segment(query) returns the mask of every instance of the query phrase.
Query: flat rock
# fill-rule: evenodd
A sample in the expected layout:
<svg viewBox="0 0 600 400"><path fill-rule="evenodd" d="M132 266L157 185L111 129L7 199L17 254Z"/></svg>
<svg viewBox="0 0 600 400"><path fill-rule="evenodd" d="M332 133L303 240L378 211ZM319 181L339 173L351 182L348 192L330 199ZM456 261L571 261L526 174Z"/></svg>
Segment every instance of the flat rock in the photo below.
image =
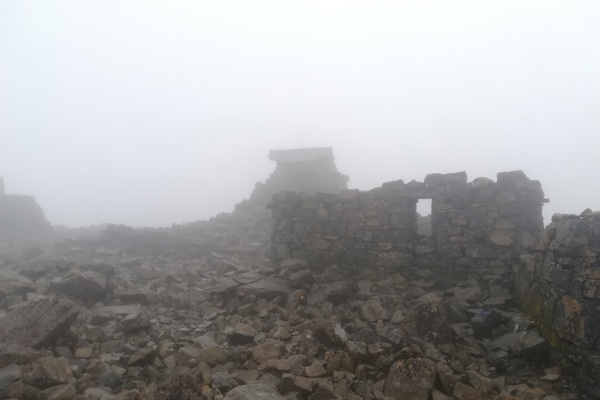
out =
<svg viewBox="0 0 600 400"><path fill-rule="evenodd" d="M39 400L47 400L47 398L41 390L25 384L21 382L14 382L10 384L6 390L5 398L14 399Z"/></svg>
<svg viewBox="0 0 600 400"><path fill-rule="evenodd" d="M120 305L118 306L102 306L94 308L93 310L96 314L101 315L115 314L116 315L125 315L137 313L143 309L139 306L135 305Z"/></svg>
<svg viewBox="0 0 600 400"><path fill-rule="evenodd" d="M100 300L106 296L107 290L107 278L91 271L82 272L76 271L70 276L55 284L54 287L59 290L67 296L89 302L94 302Z"/></svg>
<svg viewBox="0 0 600 400"><path fill-rule="evenodd" d="M46 389L53 386L64 384L73 379L73 377L69 364L66 359L47 356L38 359L23 369L23 383L41 389Z"/></svg>
<svg viewBox="0 0 600 400"><path fill-rule="evenodd" d="M322 305L325 301L329 301L335 304L340 304L347 300L352 294L352 288L346 281L335 281L334 282L328 283L316 284L311 287L306 300L308 305L318 307Z"/></svg>
<svg viewBox="0 0 600 400"><path fill-rule="evenodd" d="M267 277L269 278L260 279L254 282L243 285L237 289L238 293L249 294L253 294L258 297L271 299L277 296L286 296L293 291L288 281L284 279L275 277Z"/></svg>
<svg viewBox="0 0 600 400"><path fill-rule="evenodd" d="M239 386L231 390L224 398L224 400L286 400L273 386L261 383L251 383L245 385Z"/></svg>
<svg viewBox="0 0 600 400"><path fill-rule="evenodd" d="M69 400L74 398L77 393L76 387L73 384L67 383L48 388L43 391L44 395L46 396L48 400Z"/></svg>
<svg viewBox="0 0 600 400"><path fill-rule="evenodd" d="M121 327L126 331L132 331L140 329L144 329L149 328L151 324L147 317L141 312L132 313L127 315L120 323Z"/></svg>
<svg viewBox="0 0 600 400"><path fill-rule="evenodd" d="M277 340L273 340L250 348L249 351L251 353L251 357L256 363L261 364L271 359L277 358L281 356L285 350L285 344L281 341Z"/></svg>
<svg viewBox="0 0 600 400"><path fill-rule="evenodd" d="M528 358L538 358L544 354L547 349L547 341L534 331L522 331L520 332L511 332L500 337L493 342L496 347L500 349L518 356L522 356Z"/></svg>
<svg viewBox="0 0 600 400"><path fill-rule="evenodd" d="M118 288L113 291L112 296L113 298L117 299L126 304L138 303L143 304L147 304L148 300L148 296L147 293L141 290L133 288Z"/></svg>
<svg viewBox="0 0 600 400"><path fill-rule="evenodd" d="M224 363L226 361L227 353L222 348L218 347L207 347L209 348L204 348L200 350L197 358L201 362L205 362L210 366L214 366L218 364Z"/></svg>
<svg viewBox="0 0 600 400"><path fill-rule="evenodd" d="M77 317L80 308L75 304L67 300L59 299L55 297L51 297L27 302L3 316L0 320L0 342L6 341L13 342L26 347L40 348L53 340L67 329Z"/></svg>

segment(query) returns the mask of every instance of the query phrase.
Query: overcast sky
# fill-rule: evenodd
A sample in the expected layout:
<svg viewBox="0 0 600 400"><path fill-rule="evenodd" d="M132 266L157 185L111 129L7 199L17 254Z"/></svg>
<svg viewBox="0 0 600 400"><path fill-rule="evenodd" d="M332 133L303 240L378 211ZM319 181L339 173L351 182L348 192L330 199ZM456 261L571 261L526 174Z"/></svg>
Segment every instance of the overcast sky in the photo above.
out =
<svg viewBox="0 0 600 400"><path fill-rule="evenodd" d="M51 223L75 226L103 223L123 223L136 226L162 226L206 218L232 210L234 204L249 196L256 181L264 181L275 167L267 157L269 149L333 146L339 171L350 176L351 188L369 189L391 180L423 180L428 173L466 171L470 180L480 176L496 179L496 172L522 169L531 178L540 180L551 203L545 205L546 224L553 212L581 213L585 208L600 209L600 2L596 0L437 1L263 0L127 1L49 1L1 0L0 5L0 172L9 193L35 195Z"/></svg>

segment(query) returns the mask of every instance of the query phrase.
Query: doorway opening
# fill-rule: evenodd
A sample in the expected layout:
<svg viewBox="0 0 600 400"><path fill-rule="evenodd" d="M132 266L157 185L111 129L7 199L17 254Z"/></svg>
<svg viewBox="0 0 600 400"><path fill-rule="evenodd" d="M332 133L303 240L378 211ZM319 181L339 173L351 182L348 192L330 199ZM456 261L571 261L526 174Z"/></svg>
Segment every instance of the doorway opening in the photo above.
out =
<svg viewBox="0 0 600 400"><path fill-rule="evenodd" d="M420 236L425 237L431 237L433 229L432 228L432 199L418 199L416 208L417 214L417 232Z"/></svg>

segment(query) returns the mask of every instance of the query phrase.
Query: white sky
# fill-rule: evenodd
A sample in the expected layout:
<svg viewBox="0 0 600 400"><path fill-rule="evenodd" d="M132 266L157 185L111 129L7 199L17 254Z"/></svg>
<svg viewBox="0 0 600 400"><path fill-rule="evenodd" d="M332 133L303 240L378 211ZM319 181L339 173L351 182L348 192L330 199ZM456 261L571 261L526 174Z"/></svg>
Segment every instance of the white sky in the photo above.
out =
<svg viewBox="0 0 600 400"><path fill-rule="evenodd" d="M267 158L269 148L333 146L339 171L350 176L351 188L369 189L395 179L422 181L427 173L466 171L470 180L482 175L494 179L499 171L523 169L530 178L540 180L551 203L545 206L546 223L553 212L579 213L587 207L600 211L600 1L540 1L424 0L396 1L306 0L178 1L4 0L0 2L0 172L9 193L35 195L51 223L75 226L108 222L142 226L158 226L209 218L249 196L256 181L264 181L275 167Z"/></svg>

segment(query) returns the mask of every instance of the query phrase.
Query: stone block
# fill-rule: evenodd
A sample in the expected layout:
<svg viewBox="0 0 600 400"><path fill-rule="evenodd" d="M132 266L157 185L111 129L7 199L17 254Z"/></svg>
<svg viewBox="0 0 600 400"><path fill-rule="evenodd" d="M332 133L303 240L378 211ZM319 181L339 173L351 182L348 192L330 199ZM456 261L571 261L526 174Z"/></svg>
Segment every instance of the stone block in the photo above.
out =
<svg viewBox="0 0 600 400"><path fill-rule="evenodd" d="M524 172L520 170L514 170L516 171L502 172L497 173L497 180L498 184L510 186L523 186L531 182Z"/></svg>
<svg viewBox="0 0 600 400"><path fill-rule="evenodd" d="M583 293L587 298L596 299L600 299L600 279L586 279L584 282L584 286Z"/></svg>
<svg viewBox="0 0 600 400"><path fill-rule="evenodd" d="M430 174L425 177L424 182L426 185L437 186L447 184L467 184L467 175L465 171L460 172L443 174L439 173Z"/></svg>
<svg viewBox="0 0 600 400"><path fill-rule="evenodd" d="M377 256L376 265L384 267L398 267L405 266L409 265L412 258L410 254L392 251L393 252L381 253Z"/></svg>
<svg viewBox="0 0 600 400"><path fill-rule="evenodd" d="M68 329L79 313L79 307L70 301L52 297L30 301L15 309L0 318L0 341L4 341L13 342L23 346L36 348L40 348L49 343Z"/></svg>
<svg viewBox="0 0 600 400"><path fill-rule="evenodd" d="M496 188L492 185L488 185L484 186L473 186L473 202L483 204L488 203L492 203L494 200L497 192Z"/></svg>
<svg viewBox="0 0 600 400"><path fill-rule="evenodd" d="M584 246L589 244L589 238L585 229L585 225L579 219L561 218L558 222L556 228L555 239L558 245L562 247L569 247Z"/></svg>
<svg viewBox="0 0 600 400"><path fill-rule="evenodd" d="M466 248L466 257L479 258L492 259L497 258L497 252L496 248L492 246L477 245L473 245Z"/></svg>
<svg viewBox="0 0 600 400"><path fill-rule="evenodd" d="M493 225L495 229L512 229L516 227L517 225L518 219L515 217L500 217L502 218L498 218L494 221L494 225Z"/></svg>
<svg viewBox="0 0 600 400"><path fill-rule="evenodd" d="M492 244L502 246L510 246L514 245L515 241L516 232L512 230L500 229L496 229L498 230L493 230L489 232L489 239Z"/></svg>
<svg viewBox="0 0 600 400"><path fill-rule="evenodd" d="M600 319L597 315L597 307L600 306L597 300L589 300L579 299L569 295L563 295L556 304L554 319L554 326L559 336L583 347L589 348L594 345L600 334Z"/></svg>

